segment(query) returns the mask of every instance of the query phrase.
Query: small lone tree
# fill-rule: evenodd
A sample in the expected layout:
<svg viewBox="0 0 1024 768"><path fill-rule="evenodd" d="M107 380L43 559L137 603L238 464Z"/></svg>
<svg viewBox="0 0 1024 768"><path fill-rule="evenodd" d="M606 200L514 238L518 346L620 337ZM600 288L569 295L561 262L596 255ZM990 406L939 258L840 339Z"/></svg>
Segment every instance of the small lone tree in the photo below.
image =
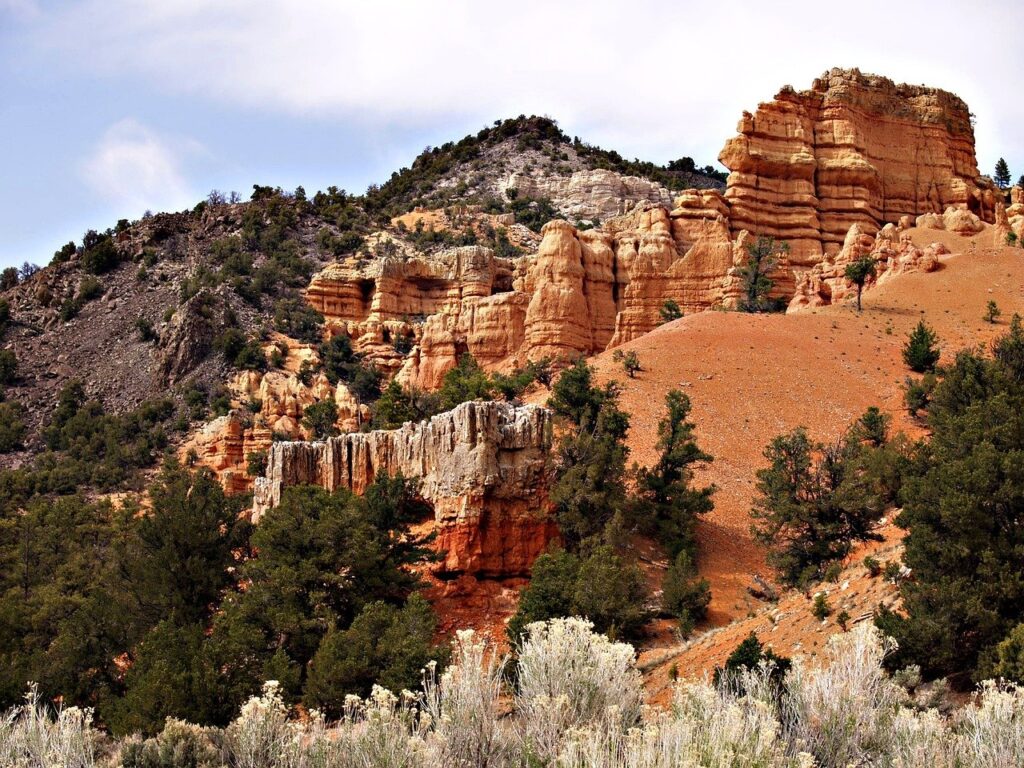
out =
<svg viewBox="0 0 1024 768"><path fill-rule="evenodd" d="M672 299L666 299L663 304L660 310L660 314L663 324L683 317L683 313L678 303Z"/></svg>
<svg viewBox="0 0 1024 768"><path fill-rule="evenodd" d="M845 277L857 286L857 309L859 313L862 309L862 293L864 285L869 278L874 278L876 274L876 260L869 255L861 258L847 265L845 272Z"/></svg>
<svg viewBox="0 0 1024 768"><path fill-rule="evenodd" d="M986 313L984 318L988 323L993 324L995 323L997 318L1001 315L1001 311L994 300L989 300L987 304Z"/></svg>
<svg viewBox="0 0 1024 768"><path fill-rule="evenodd" d="M1009 186L1011 178L1010 172L1007 164L1004 158L1000 157L997 161L995 166L994 179L995 182L1000 189L1005 189Z"/></svg>
<svg viewBox="0 0 1024 768"><path fill-rule="evenodd" d="M912 332L903 350L903 358L906 364L914 371L918 373L933 372L938 361L941 353L937 345L937 336L922 318Z"/></svg>
<svg viewBox="0 0 1024 768"><path fill-rule="evenodd" d="M620 363L627 374L630 378L634 378L636 373L642 370L638 355L635 351L631 351L624 353L620 350L616 350L613 354L613 360Z"/></svg>
<svg viewBox="0 0 1024 768"><path fill-rule="evenodd" d="M761 312L770 308L767 298L773 286L773 282L768 276L777 265L780 257L790 250L787 242L776 242L772 236L758 236L756 240L746 246L749 257L746 266L740 271L745 294L745 300L740 307L746 312Z"/></svg>

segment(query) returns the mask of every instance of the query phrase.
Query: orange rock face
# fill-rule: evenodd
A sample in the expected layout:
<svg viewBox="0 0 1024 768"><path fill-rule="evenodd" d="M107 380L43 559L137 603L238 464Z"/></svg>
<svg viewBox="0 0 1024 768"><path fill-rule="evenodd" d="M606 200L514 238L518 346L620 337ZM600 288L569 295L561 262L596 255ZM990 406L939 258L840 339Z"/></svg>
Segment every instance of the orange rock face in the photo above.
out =
<svg viewBox="0 0 1024 768"><path fill-rule="evenodd" d="M850 300L856 296L856 286L845 277L846 266L869 255L876 263L876 275L865 283L864 291L884 283L894 276L911 272L932 272L939 268L939 257L950 252L941 243L933 243L923 249L917 247L902 229L888 224L874 237L865 233L859 223L850 228L841 251L834 257L827 256L811 269L800 273L794 295L786 311L791 312L810 307L818 307Z"/></svg>
<svg viewBox="0 0 1024 768"><path fill-rule="evenodd" d="M378 473L420 478L420 494L434 507L437 549L445 554L436 571L446 577L463 574L486 577L526 576L533 561L558 534L549 510L547 460L551 442L550 412L537 406L516 406L501 402L468 402L419 424L408 423L397 430L351 433L317 442L278 442L271 445L266 475L255 482L253 516L254 522L279 502L283 488L299 484L317 484L329 490L346 488L362 494Z"/></svg>
<svg viewBox="0 0 1024 768"><path fill-rule="evenodd" d="M730 227L734 234L744 229L789 241L795 266L810 266L839 251L851 226L858 223L866 234L873 235L886 223L897 223L901 216L943 212L949 206L971 210L985 221L993 221L995 198L991 185L979 180L969 110L963 101L946 91L918 86L898 85L882 77L835 69L815 81L810 90L798 92L787 87L753 114L745 113L738 127L739 135L727 142L718 159L731 170L726 195L730 207Z"/></svg>

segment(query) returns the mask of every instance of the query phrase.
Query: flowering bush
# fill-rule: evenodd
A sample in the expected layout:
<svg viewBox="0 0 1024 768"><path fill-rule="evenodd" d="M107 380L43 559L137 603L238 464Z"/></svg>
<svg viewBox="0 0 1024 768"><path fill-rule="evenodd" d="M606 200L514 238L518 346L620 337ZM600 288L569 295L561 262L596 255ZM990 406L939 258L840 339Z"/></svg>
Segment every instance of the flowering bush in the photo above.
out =
<svg viewBox="0 0 1024 768"><path fill-rule="evenodd" d="M105 766L131 768L394 768L517 768L525 765L558 768L844 768L851 766L955 768L1000 768L1024 765L1024 688L985 682L974 700L948 716L924 707L882 672L881 661L895 646L868 624L833 638L820 669L797 662L781 684L770 662L737 671L718 687L705 682L676 682L668 711L645 710L633 648L594 634L590 623L577 618L531 624L519 652L517 687L511 691L504 678L508 660L473 632L459 632L453 646L452 663L439 678L432 664L424 672L423 691L395 694L376 686L368 698L348 697L341 720L329 724L314 710L300 719L291 717L273 681L245 704L238 718L223 731L170 720L156 739L108 744L105 759L89 712L72 708L50 711L30 688L26 703L0 717L0 766L82 768Z"/></svg>

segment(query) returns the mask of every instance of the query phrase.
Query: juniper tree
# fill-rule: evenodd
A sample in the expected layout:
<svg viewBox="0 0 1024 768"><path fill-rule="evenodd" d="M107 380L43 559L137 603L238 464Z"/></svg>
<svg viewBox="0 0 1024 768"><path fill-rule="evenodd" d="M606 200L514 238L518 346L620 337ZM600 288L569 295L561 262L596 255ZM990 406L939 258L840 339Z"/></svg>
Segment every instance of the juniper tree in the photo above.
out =
<svg viewBox="0 0 1024 768"><path fill-rule="evenodd" d="M900 582L903 615L884 612L878 623L900 643L893 664L918 663L927 676L952 676L960 685L991 674L1000 661L996 646L1008 636L1024 614L1024 502L1024 330L1018 321L994 346L992 359L972 350L960 353L933 391L929 415L932 437L922 448L901 493L903 508L896 522L907 531L903 561L914 577Z"/></svg>
<svg viewBox="0 0 1024 768"><path fill-rule="evenodd" d="M760 312L771 308L767 298L773 287L773 281L768 277L778 264L779 258L790 250L787 242L776 242L773 237L759 236L752 242L747 244L748 260L740 273L745 296L741 309L750 312Z"/></svg>
<svg viewBox="0 0 1024 768"><path fill-rule="evenodd" d="M846 556L855 542L875 539L870 528L881 512L882 503L872 479L860 471L852 459L856 446L845 437L831 446L811 441L805 429L801 427L773 439L764 452L770 466L757 472L757 493L751 513L754 523L751 528L754 538L769 547L768 561L776 570L781 580L790 584L801 584L821 575L825 566Z"/></svg>
<svg viewBox="0 0 1024 768"><path fill-rule="evenodd" d="M876 274L876 260L869 255L861 258L847 265L845 272L845 277L857 286L857 307L858 313L862 308L862 292L866 281L870 278L874 278Z"/></svg>

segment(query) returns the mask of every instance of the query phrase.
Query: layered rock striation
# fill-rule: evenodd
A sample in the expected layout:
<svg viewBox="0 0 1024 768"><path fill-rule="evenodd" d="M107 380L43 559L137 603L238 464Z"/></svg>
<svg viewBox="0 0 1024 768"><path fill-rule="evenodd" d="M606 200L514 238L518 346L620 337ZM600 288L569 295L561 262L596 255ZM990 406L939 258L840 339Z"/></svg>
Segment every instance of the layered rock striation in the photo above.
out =
<svg viewBox="0 0 1024 768"><path fill-rule="evenodd" d="M342 487L361 494L379 473L420 479L420 494L434 507L436 546L443 555L436 572L445 577L467 574L483 577L505 577L527 575L533 561L558 534L548 503L548 456L551 444L550 411L534 405L518 406L502 402L468 402L421 423L408 423L395 430L352 433L316 442L277 442L270 447L266 475L255 480L253 515L254 522L278 503L285 487L311 483L332 491Z"/></svg>
<svg viewBox="0 0 1024 768"><path fill-rule="evenodd" d="M922 86L898 85L885 78L849 70L832 69L803 92L786 87L770 102L761 104L755 113L744 113L738 127L738 135L727 142L718 159L731 171L726 190L731 231L771 235L790 242L793 265L808 267L839 251L851 226L858 223L869 236L905 215L940 214L949 206L968 209L986 221L993 221L996 198L991 183L979 178L970 113L966 104L952 93Z"/></svg>
<svg viewBox="0 0 1024 768"><path fill-rule="evenodd" d="M746 259L743 237L734 242L729 231L726 205L719 191L691 190L677 197L674 209L643 203L627 214L609 220L599 229L580 229L560 219L546 224L536 254L516 259L497 258L490 249L477 246L457 248L432 256L383 259L366 264L353 259L332 265L315 276L307 292L308 301L324 315L332 332L348 334L361 352L380 369L396 374L403 383L426 389L436 388L461 355L469 351L485 368L507 370L544 358L561 361L594 354L644 334L663 322L661 310L669 298L689 312L735 303L741 294L739 271ZM783 273L777 291L792 290Z"/></svg>

